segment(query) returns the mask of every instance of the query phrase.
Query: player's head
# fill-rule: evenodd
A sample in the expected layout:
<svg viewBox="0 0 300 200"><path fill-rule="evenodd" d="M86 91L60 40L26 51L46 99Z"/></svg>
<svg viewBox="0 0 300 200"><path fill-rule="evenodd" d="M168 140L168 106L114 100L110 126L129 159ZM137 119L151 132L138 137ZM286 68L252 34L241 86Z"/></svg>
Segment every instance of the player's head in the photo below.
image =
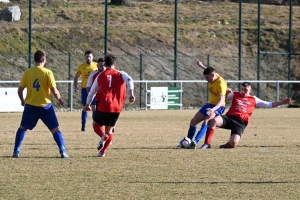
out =
<svg viewBox="0 0 300 200"><path fill-rule="evenodd" d="M104 65L104 59L103 58L99 58L97 62L98 71L101 72L105 70L106 69Z"/></svg>
<svg viewBox="0 0 300 200"><path fill-rule="evenodd" d="M116 63L116 58L111 54L107 54L109 55L105 56L104 63L105 61L105 67L115 67Z"/></svg>
<svg viewBox="0 0 300 200"><path fill-rule="evenodd" d="M217 78L217 76L215 74L215 69L211 67L207 67L203 72L203 74L205 77L205 78L208 82L212 82L216 80Z"/></svg>
<svg viewBox="0 0 300 200"><path fill-rule="evenodd" d="M34 57L34 61L37 63L41 63L46 61L46 55L43 51L39 50L35 52Z"/></svg>
<svg viewBox="0 0 300 200"><path fill-rule="evenodd" d="M84 55L85 55L85 59L87 64L91 64L91 63L93 60L93 55L91 51L86 51Z"/></svg>
<svg viewBox="0 0 300 200"><path fill-rule="evenodd" d="M242 85L241 91L243 94L248 96L248 94L249 96L252 90L251 85L249 82L248 82L243 82Z"/></svg>

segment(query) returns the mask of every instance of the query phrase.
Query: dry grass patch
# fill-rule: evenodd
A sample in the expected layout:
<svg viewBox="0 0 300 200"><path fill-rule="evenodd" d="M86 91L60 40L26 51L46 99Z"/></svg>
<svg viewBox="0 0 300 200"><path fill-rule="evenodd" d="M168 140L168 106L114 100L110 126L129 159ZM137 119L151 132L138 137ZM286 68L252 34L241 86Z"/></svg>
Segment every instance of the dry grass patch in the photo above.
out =
<svg viewBox="0 0 300 200"><path fill-rule="evenodd" d="M21 151L20 159L11 159L15 133L21 117L21 113L1 113L0 150L1 169L0 180L0 193L1 199L147 199L182 199L186 198L209 199L299 199L299 182L298 178L300 157L299 152L300 137L297 133L297 120L299 116L297 109L281 109L257 109L254 113L249 126L246 130L238 148L229 150L218 149L218 145L223 144L229 137L229 131L218 129L212 141L213 148L208 150L180 150L175 148L180 138L186 135L190 118L195 114L197 110L167 111L127 111L122 113L118 122L113 143L109 150L105 159L96 158L96 148L99 138L93 132L91 126L87 127L87 132L80 132L80 112L61 112L57 113L65 140L70 159L60 159L58 151L51 135L40 121L34 130L27 133ZM92 123L89 117L88 124Z"/></svg>

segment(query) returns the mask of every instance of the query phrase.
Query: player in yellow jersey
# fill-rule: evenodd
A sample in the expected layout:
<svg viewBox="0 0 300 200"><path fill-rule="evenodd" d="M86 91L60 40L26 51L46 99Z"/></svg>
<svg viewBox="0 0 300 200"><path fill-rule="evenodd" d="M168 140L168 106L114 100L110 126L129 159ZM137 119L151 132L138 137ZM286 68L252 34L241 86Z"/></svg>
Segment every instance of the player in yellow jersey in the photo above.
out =
<svg viewBox="0 0 300 200"><path fill-rule="evenodd" d="M227 83L220 75L215 72L214 68L210 67L206 67L197 59L196 63L200 68L204 69L203 74L208 83L209 99L207 103L198 111L190 122L190 127L188 131L187 137L192 140L191 147L189 148L197 148L198 143L205 134L206 133L208 121L212 119L216 116L220 115L224 112L225 108L225 98L227 87ZM195 134L197 130L197 124L204 121L194 140L193 139ZM211 148L210 146L205 142L201 147L201 149ZM208 138L205 138L205 141L207 141ZM180 147L180 144L177 146Z"/></svg>
<svg viewBox="0 0 300 200"><path fill-rule="evenodd" d="M21 101L21 105L24 106L24 109L20 126L17 131L15 139L15 144L14 148L13 157L19 158L21 145L26 133L27 129L32 130L36 125L40 118L43 122L53 134L53 137L58 146L61 158L69 158L66 152L63 136L58 127L59 126L57 118L53 107L50 98L50 91L53 95L59 102L62 106L64 102L61 98L60 94L56 87L55 79L51 70L44 68L46 61L46 54L42 51L38 50L34 55L35 66L26 70L22 76L18 90L18 95ZM23 95L23 90L27 87L27 93L25 101Z"/></svg>
<svg viewBox="0 0 300 200"><path fill-rule="evenodd" d="M89 75L93 72L93 71L98 70L96 62L93 62L93 55L91 51L86 51L84 55L85 55L85 60L86 62L81 64L77 67L77 71L75 76L74 79L74 87L75 93L78 93L78 79L81 75L82 79L81 88L82 86L81 93L81 102L83 106L81 117L82 123L81 131L85 131L86 121L88 116L88 112L84 111L84 106L86 105L86 101L88 94L88 90L87 92L86 87ZM94 99L91 105L93 111L93 115L95 115L96 107L96 103L95 99Z"/></svg>

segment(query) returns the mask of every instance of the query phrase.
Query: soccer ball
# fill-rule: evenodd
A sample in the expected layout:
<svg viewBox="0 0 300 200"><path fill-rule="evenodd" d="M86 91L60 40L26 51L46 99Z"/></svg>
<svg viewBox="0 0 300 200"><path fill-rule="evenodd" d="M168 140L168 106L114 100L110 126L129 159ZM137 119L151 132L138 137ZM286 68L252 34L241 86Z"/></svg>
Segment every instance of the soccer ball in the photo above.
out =
<svg viewBox="0 0 300 200"><path fill-rule="evenodd" d="M178 147L183 148L189 148L191 144L191 139L187 138L189 137L186 137L182 138L179 142L179 143Z"/></svg>

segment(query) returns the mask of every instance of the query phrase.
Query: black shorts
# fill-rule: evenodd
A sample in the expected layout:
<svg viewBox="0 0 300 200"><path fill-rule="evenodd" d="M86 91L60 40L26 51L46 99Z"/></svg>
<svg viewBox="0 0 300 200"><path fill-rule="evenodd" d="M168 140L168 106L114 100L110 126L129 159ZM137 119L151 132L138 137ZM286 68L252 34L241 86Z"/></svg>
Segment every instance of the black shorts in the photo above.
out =
<svg viewBox="0 0 300 200"><path fill-rule="evenodd" d="M116 123L119 117L120 113L101 112L101 111L96 110L96 113L93 119L95 122L101 125L106 126L111 126L111 127L115 126Z"/></svg>
<svg viewBox="0 0 300 200"><path fill-rule="evenodd" d="M232 116L222 115L223 123L220 127L220 128L229 129L231 130L231 135L236 134L240 136L241 136L245 129L247 125L246 122L236 117Z"/></svg>

